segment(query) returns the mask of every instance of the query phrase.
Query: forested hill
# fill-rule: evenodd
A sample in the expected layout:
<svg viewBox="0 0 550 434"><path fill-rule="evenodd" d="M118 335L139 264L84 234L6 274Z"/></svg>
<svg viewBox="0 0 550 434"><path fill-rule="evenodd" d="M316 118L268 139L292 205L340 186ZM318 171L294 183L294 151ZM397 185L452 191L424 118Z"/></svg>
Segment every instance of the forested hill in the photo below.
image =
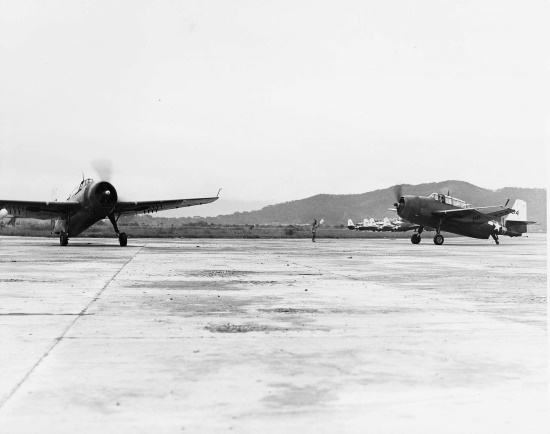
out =
<svg viewBox="0 0 550 434"><path fill-rule="evenodd" d="M303 224L310 223L315 219L324 219L327 225L345 225L350 218L355 222L361 221L365 218L381 219L386 216L395 217L395 212L389 210L395 201L395 186L386 189L351 195L335 195L321 194L303 199L267 206L257 211L243 212L203 219L210 223L233 224L268 224L272 223L287 224ZM447 193L475 206L504 205L509 198L511 207L515 199L522 199L526 201L528 218L541 224L536 229L546 231L546 189L520 188L507 187L497 190L492 190L481 188L466 182L452 181L414 185L402 184L402 195L410 194L426 196L434 192Z"/></svg>

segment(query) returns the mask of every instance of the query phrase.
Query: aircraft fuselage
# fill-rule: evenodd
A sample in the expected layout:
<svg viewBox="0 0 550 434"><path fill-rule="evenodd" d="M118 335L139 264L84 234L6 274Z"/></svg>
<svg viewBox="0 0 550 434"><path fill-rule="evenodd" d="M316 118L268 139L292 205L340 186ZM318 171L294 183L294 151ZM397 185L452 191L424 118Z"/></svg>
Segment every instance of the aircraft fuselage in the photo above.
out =
<svg viewBox="0 0 550 434"><path fill-rule="evenodd" d="M104 181L100 182L89 182L81 185L77 192L67 200L77 201L81 204L78 209L63 219L56 220L53 231L55 233L66 232L70 238L78 235L99 221L107 217L113 210L117 202L118 197L116 190L112 184Z"/></svg>
<svg viewBox="0 0 550 434"><path fill-rule="evenodd" d="M440 202L428 197L416 196L403 196L400 201L400 206L397 211L400 217L412 223L425 227L439 228L440 230L474 238L486 239L493 235L521 236L521 233L506 228L498 222L494 221L490 223L480 219L478 215L472 215L465 217L454 217L448 220L439 216L435 216L432 212L437 211L458 209L458 207L445 203ZM401 200L405 203L401 206Z"/></svg>

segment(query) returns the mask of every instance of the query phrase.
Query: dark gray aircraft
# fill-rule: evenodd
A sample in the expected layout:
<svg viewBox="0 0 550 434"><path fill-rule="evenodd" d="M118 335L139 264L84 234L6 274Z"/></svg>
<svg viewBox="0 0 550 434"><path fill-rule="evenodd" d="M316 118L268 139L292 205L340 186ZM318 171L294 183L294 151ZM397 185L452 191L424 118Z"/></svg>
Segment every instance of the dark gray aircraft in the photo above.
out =
<svg viewBox="0 0 550 434"><path fill-rule="evenodd" d="M215 201L219 197L167 200L145 201L119 201L117 191L111 183L105 181L95 182L91 179L84 179L66 201L37 202L33 201L0 200L0 218L9 217L18 218L30 218L46 220L52 220L53 228L53 233L60 235L60 245L66 246L70 237L75 237L102 219L108 217L112 224L121 246L127 246L127 234L118 230L117 221L122 214L137 213L147 213L210 203Z"/></svg>
<svg viewBox="0 0 550 434"><path fill-rule="evenodd" d="M441 245L445 241L439 231L445 231L465 236L482 239L487 239L491 237L499 244L498 235L504 235L512 237L520 236L527 231L527 225L535 223L527 220L526 202L522 200L516 200L512 208L507 208L508 200L504 206L497 206L475 207L460 200L444 194L433 193L428 197L409 195L401 196L401 189L398 185L396 192L397 201L394 205L400 217L414 224L419 225L418 232L412 235L411 242L417 245L421 240L421 233L425 227L435 228L436 234L433 239L435 245Z"/></svg>

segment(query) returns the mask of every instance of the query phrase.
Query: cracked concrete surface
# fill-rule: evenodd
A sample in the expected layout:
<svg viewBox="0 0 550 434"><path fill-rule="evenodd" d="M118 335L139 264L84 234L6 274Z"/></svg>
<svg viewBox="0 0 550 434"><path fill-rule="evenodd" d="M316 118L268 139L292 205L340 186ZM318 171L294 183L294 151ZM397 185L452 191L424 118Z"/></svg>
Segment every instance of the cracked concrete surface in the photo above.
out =
<svg viewBox="0 0 550 434"><path fill-rule="evenodd" d="M517 239L503 238L501 245L464 238L449 238L443 246L435 246L427 239L417 246L404 239L319 240L316 244L303 240L181 240L131 239L127 248L119 248L115 239L75 239L63 249L54 238L0 237L0 433L120 433L243 432L508 433L547 433L546 266L546 235Z"/></svg>

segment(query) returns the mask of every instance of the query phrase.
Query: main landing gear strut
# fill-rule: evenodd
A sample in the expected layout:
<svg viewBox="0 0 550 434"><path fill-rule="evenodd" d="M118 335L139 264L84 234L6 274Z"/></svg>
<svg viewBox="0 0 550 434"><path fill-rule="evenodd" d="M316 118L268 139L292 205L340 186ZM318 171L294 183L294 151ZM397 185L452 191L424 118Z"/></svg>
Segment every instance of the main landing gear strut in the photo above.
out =
<svg viewBox="0 0 550 434"><path fill-rule="evenodd" d="M442 219L440 219L438 227L436 229L436 234L433 239L434 244L437 245L442 245L444 241L444 238L440 233L441 224L443 223L444 219L443 217Z"/></svg>
<svg viewBox="0 0 550 434"><path fill-rule="evenodd" d="M491 234L491 235L494 240L497 246L498 244L499 246L499 241L498 236L497 234Z"/></svg>
<svg viewBox="0 0 550 434"><path fill-rule="evenodd" d="M60 245L63 246L67 246L68 244L69 237L68 234L70 222L70 214L69 212L66 216L66 222L65 229L68 231L66 232L62 230L60 233Z"/></svg>
<svg viewBox="0 0 550 434"><path fill-rule="evenodd" d="M67 246L68 244L68 234L65 232L61 232L60 235L60 245L63 246Z"/></svg>
<svg viewBox="0 0 550 434"><path fill-rule="evenodd" d="M118 217L116 220L114 214L115 213L109 213L108 217L114 228L116 234L119 240L119 244L123 247L127 246L127 237L126 233L120 233L117 224Z"/></svg>

